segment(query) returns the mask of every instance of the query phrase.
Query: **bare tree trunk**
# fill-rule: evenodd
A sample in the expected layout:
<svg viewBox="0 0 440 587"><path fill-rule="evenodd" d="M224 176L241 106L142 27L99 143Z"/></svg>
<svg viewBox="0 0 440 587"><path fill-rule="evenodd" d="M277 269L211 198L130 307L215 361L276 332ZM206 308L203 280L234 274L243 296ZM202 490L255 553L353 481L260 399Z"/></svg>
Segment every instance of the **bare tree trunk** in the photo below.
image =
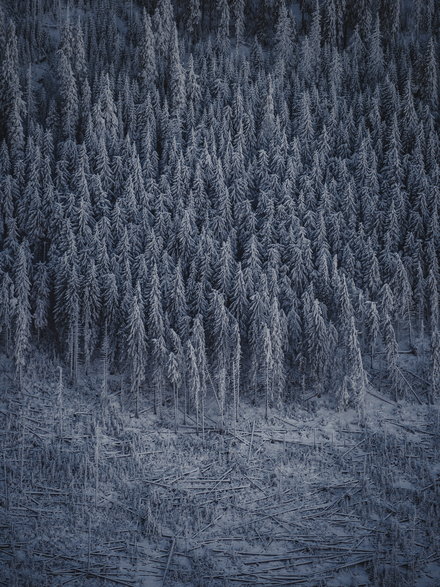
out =
<svg viewBox="0 0 440 587"><path fill-rule="evenodd" d="M105 404L107 400L108 390L108 348L107 325L107 321L105 327L103 345L103 356L102 354L103 362L103 378L101 390L101 403Z"/></svg>
<svg viewBox="0 0 440 587"><path fill-rule="evenodd" d="M176 383L173 383L173 387L174 405L174 423L175 433L177 433L178 425L178 387Z"/></svg>
<svg viewBox="0 0 440 587"><path fill-rule="evenodd" d="M269 404L270 384L270 369L269 364L266 364L266 388L265 409L265 418L266 422L268 421L269 409Z"/></svg>
<svg viewBox="0 0 440 587"><path fill-rule="evenodd" d="M58 367L59 373L59 379L57 393L58 420L58 431L60 438L63 438L64 427L63 426L63 371L61 366Z"/></svg>

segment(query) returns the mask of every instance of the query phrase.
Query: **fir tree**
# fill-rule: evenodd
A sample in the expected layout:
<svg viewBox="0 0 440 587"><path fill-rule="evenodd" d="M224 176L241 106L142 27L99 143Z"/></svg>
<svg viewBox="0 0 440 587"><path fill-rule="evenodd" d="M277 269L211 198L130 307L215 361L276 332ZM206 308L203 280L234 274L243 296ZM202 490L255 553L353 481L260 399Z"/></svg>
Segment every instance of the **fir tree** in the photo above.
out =
<svg viewBox="0 0 440 587"><path fill-rule="evenodd" d="M440 391L440 333L437 327L432 333L431 338L432 367L431 376L431 398L433 402L439 397Z"/></svg>
<svg viewBox="0 0 440 587"><path fill-rule="evenodd" d="M143 303L141 291L139 282L137 284L135 290L132 296L129 317L129 322L127 325L127 334L128 356L130 357L131 369L131 391L135 399L135 417L139 418L139 403L140 389L145 378L146 356L146 336L143 315Z"/></svg>
<svg viewBox="0 0 440 587"><path fill-rule="evenodd" d="M2 115L0 125L0 138L5 138L11 150L12 154L16 156L20 153L24 146L24 131L23 124L25 113L25 104L20 87L18 55L17 39L15 26L10 21L7 32L7 40L1 70L2 85L0 96L0 103Z"/></svg>
<svg viewBox="0 0 440 587"><path fill-rule="evenodd" d="M14 355L16 366L16 370L20 389L22 388L25 365L30 348L31 326L30 287L30 268L29 249L27 243L25 242L18 247L15 267L14 284L17 297L17 301L15 313L15 340Z"/></svg>

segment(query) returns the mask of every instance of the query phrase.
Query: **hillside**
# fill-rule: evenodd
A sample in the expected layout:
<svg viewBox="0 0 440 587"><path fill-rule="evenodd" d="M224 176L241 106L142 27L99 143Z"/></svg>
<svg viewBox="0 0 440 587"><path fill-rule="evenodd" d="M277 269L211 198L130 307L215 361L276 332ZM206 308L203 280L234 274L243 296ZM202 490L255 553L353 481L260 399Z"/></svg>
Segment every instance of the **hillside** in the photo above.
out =
<svg viewBox="0 0 440 587"><path fill-rule="evenodd" d="M2 569L5 585L121 584L204 584L435 585L440 581L435 552L438 547L438 411L440 395L439 60L440 11L435 0L129 0L0 0L0 416L3 420ZM271 566L258 561L272 555Z"/></svg>

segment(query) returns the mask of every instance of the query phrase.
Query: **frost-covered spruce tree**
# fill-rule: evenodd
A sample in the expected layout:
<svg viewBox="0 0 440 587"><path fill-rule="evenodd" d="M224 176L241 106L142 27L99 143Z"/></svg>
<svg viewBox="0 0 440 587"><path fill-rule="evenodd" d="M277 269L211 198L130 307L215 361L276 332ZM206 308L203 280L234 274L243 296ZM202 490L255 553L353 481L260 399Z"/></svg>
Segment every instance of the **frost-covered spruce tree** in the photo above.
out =
<svg viewBox="0 0 440 587"><path fill-rule="evenodd" d="M385 359L389 382L396 401L397 401L402 391L402 380L398 363L398 344L396 339L395 332L390 317L387 315L384 320L383 331L385 354Z"/></svg>
<svg viewBox="0 0 440 587"><path fill-rule="evenodd" d="M190 0L188 3L188 10L187 23L188 29L193 39L197 40L200 33L200 26L202 14L200 4L200 0Z"/></svg>
<svg viewBox="0 0 440 587"><path fill-rule="evenodd" d="M222 414L222 421L224 417L224 413L226 397L226 381L228 365L229 345L229 322L227 313L224 302L224 298L220 292L213 291L210 312L210 322L213 357L212 362L213 373Z"/></svg>
<svg viewBox="0 0 440 587"><path fill-rule="evenodd" d="M78 122L79 108L79 103L77 83L72 67L70 55L70 47L62 46L58 52L58 67L59 77L61 121L61 133L65 139L74 139L76 135Z"/></svg>
<svg viewBox="0 0 440 587"><path fill-rule="evenodd" d="M250 366L249 381L250 389L253 395L253 401L256 403L258 395L258 390L260 378L265 365L265 358L263 340L264 329L267 319L266 315L267 311L264 294L256 291L251 298L249 310L250 312L250 330L249 334L250 352Z"/></svg>
<svg viewBox="0 0 440 587"><path fill-rule="evenodd" d="M324 318L321 303L309 295L304 298L304 315L305 345L309 377L312 383L316 385L319 390L325 389L324 377L329 359L330 346L329 343L329 331Z"/></svg>
<svg viewBox="0 0 440 587"><path fill-rule="evenodd" d="M232 20L234 24L235 34L235 38L237 47L242 43L244 39L245 29L245 0L232 0Z"/></svg>
<svg viewBox="0 0 440 587"><path fill-rule="evenodd" d="M4 345L6 355L10 354L11 341L13 330L13 323L16 305L16 300L13 280L8 272L3 271L0 275L0 332Z"/></svg>
<svg viewBox="0 0 440 587"><path fill-rule="evenodd" d="M272 395L275 402L280 405L285 396L286 378L286 354L289 350L286 348L287 338L287 330L286 317L283 311L279 307L277 297L274 296L272 300L269 315L271 343L272 349Z"/></svg>
<svg viewBox="0 0 440 587"><path fill-rule="evenodd" d="M429 303L431 314L431 331L435 330L438 327L440 315L440 309L438 287L438 281L435 275L435 270L431 268L428 276L426 281L427 289L427 293L429 297Z"/></svg>
<svg viewBox="0 0 440 587"><path fill-rule="evenodd" d="M148 336L151 365L149 372L151 378L150 382L152 386L154 394L154 409L155 413L160 413L163 399L164 376L166 372L166 347L162 298L158 272L156 264L154 263L151 278L151 288L149 294L148 307L146 325L146 331Z"/></svg>
<svg viewBox="0 0 440 587"><path fill-rule="evenodd" d="M380 331L380 317L378 312L376 302L370 302L367 304L366 321L366 341L368 346L370 350L370 367L373 368L373 364L375 348L376 344Z"/></svg>
<svg viewBox="0 0 440 587"><path fill-rule="evenodd" d="M65 289L58 316L65 316L67 329L66 333L67 337L67 352L70 368L70 374L73 381L76 382L78 375L80 328L80 278L78 271L79 269L75 257L71 257L65 254L63 260L62 270L64 274L63 278Z"/></svg>
<svg viewBox="0 0 440 587"><path fill-rule="evenodd" d="M201 390L200 379L196 356L194 348L190 339L187 343L186 356L187 371L186 376L186 384L188 385L189 397L195 410L196 418L196 430L199 434L200 417L201 411ZM224 396L220 387L220 391L219 395L222 401L222 396Z"/></svg>
<svg viewBox="0 0 440 587"><path fill-rule="evenodd" d="M128 315L129 319L127 326L127 335L128 355L130 363L131 377L131 391L135 400L135 416L139 417L139 402L140 388L145 379L146 355L146 338L143 311L144 306L139 281L132 295L129 313Z"/></svg>
<svg viewBox="0 0 440 587"><path fill-rule="evenodd" d="M180 338L174 330L170 328L170 341L169 345L171 349L168 356L167 371L167 376L172 386L174 405L174 424L175 430L177 433L179 404L179 392L181 385L184 380L183 366L184 360L184 354ZM186 417L186 412L184 412L184 416Z"/></svg>
<svg viewBox="0 0 440 587"><path fill-rule="evenodd" d="M292 55L293 48L292 44L294 39L293 37L294 33L291 18L288 12L285 1L283 0L279 3L279 11L275 34L275 54L278 61L284 64L287 64Z"/></svg>
<svg viewBox="0 0 440 587"><path fill-rule="evenodd" d="M24 371L27 360L31 342L31 324L32 320L30 302L30 280L29 273L30 267L29 250L27 242L23 242L18 248L15 266L14 282L17 299L15 311L14 355L16 367L16 371L20 388L22 387Z"/></svg>
<svg viewBox="0 0 440 587"><path fill-rule="evenodd" d="M271 336L268 326L266 324L263 330L262 339L264 362L265 386L265 418L268 419L269 409L270 403L273 397L273 356Z"/></svg>
<svg viewBox="0 0 440 587"><path fill-rule="evenodd" d="M440 333L438 328L435 328L431 336L431 351L432 355L431 380L431 398L433 402L439 397L440 393Z"/></svg>
<svg viewBox="0 0 440 587"><path fill-rule="evenodd" d="M142 35L139 48L139 74L141 81L143 94L145 99L148 92L155 87L156 82L157 72L155 49L155 40L150 16L144 8L142 16Z"/></svg>
<svg viewBox="0 0 440 587"><path fill-rule="evenodd" d="M89 367L91 359L97 343L97 326L100 313L100 306L101 302L100 295L100 291L95 262L92 260L88 266L85 275L82 290L82 327L83 349L83 358L86 369Z"/></svg>
<svg viewBox="0 0 440 587"><path fill-rule="evenodd" d="M37 332L42 332L46 329L48 322L50 302L49 275L48 269L45 263L40 262L35 267L33 278L31 293L33 312L33 323Z"/></svg>
<svg viewBox="0 0 440 587"><path fill-rule="evenodd" d="M366 373L363 364L356 325L354 316L352 316L350 322L347 344L347 363L348 367L346 376L349 382L350 388L350 403L361 409L364 403L367 384L368 382Z"/></svg>
<svg viewBox="0 0 440 587"><path fill-rule="evenodd" d="M240 328L237 320L232 320L231 337L231 351L232 373L231 372L234 409L234 425L236 428L240 409L240 385L241 381L240 377L241 367L241 356L242 358Z"/></svg>
<svg viewBox="0 0 440 587"><path fill-rule="evenodd" d="M407 272L399 255L395 253L395 271L393 281L394 297L397 311L396 314L406 324L408 331L408 336L410 347L413 343L412 328L412 318L411 314L412 306L412 293Z"/></svg>
<svg viewBox="0 0 440 587"><path fill-rule="evenodd" d="M200 381L200 396L202 424L202 432L204 432L205 412L205 406L208 383L208 377L210 379L208 362L206 352L205 333L203 325L202 316L198 313L193 322L192 335L191 339L195 354L199 379Z"/></svg>
<svg viewBox="0 0 440 587"><path fill-rule="evenodd" d="M9 21L6 33L6 43L3 56L1 70L2 85L0 95L0 102L2 115L0 125L0 137L6 140L9 147L14 158L19 156L24 146L25 140L23 124L25 113L25 104L21 89L19 75L19 58L17 42L16 28L12 21Z"/></svg>

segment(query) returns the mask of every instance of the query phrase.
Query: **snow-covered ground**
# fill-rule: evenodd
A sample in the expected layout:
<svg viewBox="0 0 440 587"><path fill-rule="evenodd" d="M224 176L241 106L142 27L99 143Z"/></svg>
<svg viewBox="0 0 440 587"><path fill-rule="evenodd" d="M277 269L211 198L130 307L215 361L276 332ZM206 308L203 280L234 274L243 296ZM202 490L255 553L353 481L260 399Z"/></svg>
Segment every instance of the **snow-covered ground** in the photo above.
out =
<svg viewBox="0 0 440 587"><path fill-rule="evenodd" d="M76 388L64 387L61 398L57 396L57 366L39 360L29 374L33 381L20 396L14 387L12 365L3 359L1 420L2 440L0 582L5 585L206 585L405 585L434 586L439 584L439 473L440 406L421 405L406 401L397 404L375 390L367 396L364 418L354 411L339 412L325 407L302 409L293 407L272 411L269 422L264 421L264 407L243 406L239 423L220 430L213 406L204 435L198 434L190 418L174 433L170 408L160 422L146 405L138 421L121 408L121 382L114 376L108 399L102 402L97 378L83 379Z"/></svg>

